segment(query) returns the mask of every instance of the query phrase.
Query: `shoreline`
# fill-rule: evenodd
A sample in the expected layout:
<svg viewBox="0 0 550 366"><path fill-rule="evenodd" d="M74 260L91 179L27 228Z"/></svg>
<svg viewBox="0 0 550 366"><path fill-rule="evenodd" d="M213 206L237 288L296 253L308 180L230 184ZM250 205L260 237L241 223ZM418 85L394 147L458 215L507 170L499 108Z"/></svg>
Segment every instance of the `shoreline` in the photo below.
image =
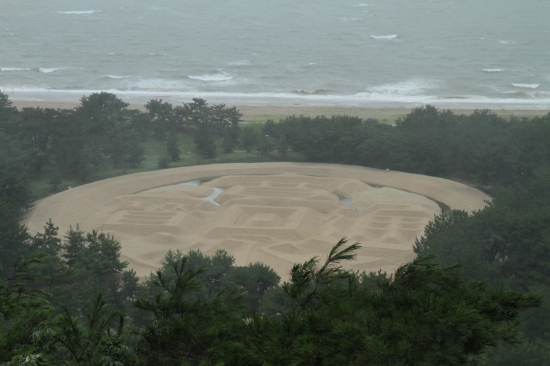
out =
<svg viewBox="0 0 550 366"><path fill-rule="evenodd" d="M419 106L407 106L396 104L387 107L373 106L364 107L352 106L325 106L303 105L282 106L276 105L263 105L229 104L228 102L228 106L235 106L243 115L244 122L264 122L269 119L277 121L288 116L297 115L302 115L312 117L320 116L345 115L357 117L364 119L372 118L389 123L393 123L397 118L404 116ZM464 115L468 115L477 110L488 109L502 117L509 117L512 115L518 117L529 117L543 116L549 113L550 109L492 109L485 106L478 108L445 108L436 106L439 110L448 109L452 111L456 114ZM73 109L81 103L77 100L71 101L22 100L10 99L14 106L20 110L24 108L36 108ZM143 103L130 102L128 109L137 109L141 111L146 111ZM175 107L183 103L172 103ZM216 102L210 102L213 104L219 104Z"/></svg>

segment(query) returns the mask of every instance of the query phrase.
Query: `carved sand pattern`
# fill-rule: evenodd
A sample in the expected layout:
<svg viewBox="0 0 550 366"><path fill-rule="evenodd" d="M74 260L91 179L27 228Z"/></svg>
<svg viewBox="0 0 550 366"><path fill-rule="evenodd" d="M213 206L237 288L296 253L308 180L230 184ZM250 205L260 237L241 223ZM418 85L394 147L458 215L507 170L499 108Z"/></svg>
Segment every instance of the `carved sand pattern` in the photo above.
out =
<svg viewBox="0 0 550 366"><path fill-rule="evenodd" d="M293 263L306 261L313 256L326 257L328 251L343 235L362 244L356 260L349 267L356 270L375 271L379 269L392 272L400 265L414 258L412 247L415 238L423 233L424 226L441 210L436 202L422 195L388 187L375 188L364 182L369 181L382 185L376 174L390 173L371 169L320 164L289 164L275 163L277 168L273 170L274 164L234 164L207 166L202 173L194 167L136 174L107 180L72 189L39 202L27 220L30 230L38 230L49 217L63 230L78 222L83 230L95 229L111 233L123 243L122 256L141 275L146 275L157 267L168 249L187 251L191 249L199 249L209 256L219 249L224 249L235 256L237 266L261 261L273 268L285 279ZM462 209L477 205L480 209L488 197L475 190L457 183L439 179L447 184L448 191L456 186L469 194L461 193L464 203ZM386 179L386 183L399 187L408 179L416 182L406 190L423 192L430 189L418 184L421 176L399 173L398 180ZM178 184L186 181L215 176L216 171L221 176L198 186ZM203 199L212 193L214 187L224 190L215 199L216 205ZM345 197L354 207L342 206L341 201ZM430 192L437 195L436 199L444 202L441 192ZM430 184L438 178L423 177ZM395 172L386 176L396 178Z"/></svg>

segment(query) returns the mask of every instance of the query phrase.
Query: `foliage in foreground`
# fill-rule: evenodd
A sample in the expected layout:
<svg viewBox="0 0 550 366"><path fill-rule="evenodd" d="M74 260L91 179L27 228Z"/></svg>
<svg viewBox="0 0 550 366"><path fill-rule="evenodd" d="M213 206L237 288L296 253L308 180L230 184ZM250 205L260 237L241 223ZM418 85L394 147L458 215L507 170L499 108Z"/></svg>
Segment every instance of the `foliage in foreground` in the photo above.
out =
<svg viewBox="0 0 550 366"><path fill-rule="evenodd" d="M103 296L98 296L82 318L66 309L52 319L52 308L46 300L14 276L26 272L25 267L43 259L38 257L20 264L16 273L0 283L0 361L13 365L32 364L25 361L34 359L36 364L48 365L63 362L70 365L279 365L283 364L306 365L375 365L466 364L499 343L516 341L518 333L517 317L520 312L540 305L540 297L520 290L492 289L480 282L467 279L462 275L458 266L440 267L429 258L419 258L399 268L393 279L380 274L360 275L343 269L340 262L352 260L359 244L347 245L343 238L331 251L322 266L316 258L292 268L290 280L279 287L272 287L266 291L279 295L262 297L262 306L278 310L275 314L260 313L244 305L242 300L248 291L242 286L235 286L229 291L219 286L214 292L207 291L200 278L205 270L189 264L194 254L170 258L135 297L134 306L142 312L145 325L133 329L134 336L124 331L124 316L116 311L108 311ZM127 339L134 339L134 347L125 344L125 333ZM17 279L12 286L6 283Z"/></svg>
<svg viewBox="0 0 550 366"><path fill-rule="evenodd" d="M429 107L415 109L393 127L370 120L341 116L312 118L293 116L277 124L272 121L239 129L239 111L198 100L174 108L163 101L150 101L146 113L126 110L127 104L112 94L102 93L83 98L79 107L72 111L34 108L17 111L4 93L0 95L0 363L13 364L123 365L158 364L342 364L460 364L501 365L506 364L545 365L550 358L550 289L548 211L550 174L539 167L550 166L549 117L507 121L487 111L478 111L467 117ZM225 251L208 258L199 252L169 252L160 271L142 284L120 259L120 244L108 235L72 230L61 240L53 223L47 223L44 233L31 236L19 222L22 211L33 201L28 178L49 175L52 191L58 191L67 177L84 180L101 170L137 167L145 157L142 143L149 139L164 140L165 165L181 157L181 139L195 142L197 152L207 158L215 155L220 147L228 154L237 147L262 155L245 157L250 161L267 158L275 148L282 157L290 151L308 161L344 163L463 178L485 185L503 184L490 207L471 216L461 211L436 217L417 244L418 259L401 268L393 280L384 274L355 274L338 269L338 255L347 260L352 253L334 251L327 265L319 267L315 260L294 267L290 281L278 287L279 277L261 262L239 268ZM540 297L521 292L541 293L543 307L537 307ZM466 279L455 265L462 262ZM440 267L424 255L432 253Z"/></svg>
<svg viewBox="0 0 550 366"><path fill-rule="evenodd" d="M525 358L519 364L538 364L527 360L550 359L550 232L548 226L550 219L550 169L538 169L532 178L527 180L522 187L501 188L484 210L476 212L471 215L462 211L454 211L437 216L425 229L424 235L416 241L415 252L419 255L435 254L436 260L443 265L449 265L453 263L464 263L464 274L470 278L486 281L490 286L504 286L539 293L544 300L542 307L524 312L521 316L522 348ZM510 359L518 359L519 351L514 347L497 349L489 359L502 360L508 355Z"/></svg>
<svg viewBox="0 0 550 366"><path fill-rule="evenodd" d="M279 317L257 315L245 326L247 346L251 348L252 364L271 364L366 365L401 365L464 364L498 342L513 342L517 334L515 320L520 311L540 304L540 299L535 295L500 288L490 289L482 283L464 278L458 266L443 268L437 265L429 258L419 258L399 268L394 279L378 279L375 291L368 290L366 282L377 276L373 274L360 280L356 274L345 271L337 264L341 261L353 259L357 243L346 248L344 239L334 247L325 263L319 267L315 259L293 267L290 281L282 285L292 304L291 310Z"/></svg>

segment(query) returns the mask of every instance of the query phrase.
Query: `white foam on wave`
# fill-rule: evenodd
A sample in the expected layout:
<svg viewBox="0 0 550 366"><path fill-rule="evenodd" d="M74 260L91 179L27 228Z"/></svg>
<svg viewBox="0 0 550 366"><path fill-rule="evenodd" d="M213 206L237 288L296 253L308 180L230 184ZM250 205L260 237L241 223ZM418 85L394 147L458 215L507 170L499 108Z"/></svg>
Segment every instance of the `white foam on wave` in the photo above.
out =
<svg viewBox="0 0 550 366"><path fill-rule="evenodd" d="M370 95L387 96L411 96L418 95L429 89L432 89L436 87L435 83L427 80L419 79L413 79L409 80L395 83L384 84L368 88L367 90Z"/></svg>
<svg viewBox="0 0 550 366"><path fill-rule="evenodd" d="M539 87L541 85L539 84L527 84L513 83L511 84L515 87L524 88L535 89Z"/></svg>
<svg viewBox="0 0 550 366"><path fill-rule="evenodd" d="M488 73L493 73L500 72L504 71L504 69L484 69L481 71Z"/></svg>
<svg viewBox="0 0 550 366"><path fill-rule="evenodd" d="M501 92L501 94L504 94L511 97L519 99L524 99L526 98L534 100L548 100L550 96L550 92L546 91L538 91L526 89L521 89L523 90L507 91Z"/></svg>
<svg viewBox="0 0 550 366"><path fill-rule="evenodd" d="M521 91L515 90L517 91L509 91L501 92L501 94L509 95L514 97L517 98L535 98L537 97L535 92Z"/></svg>
<svg viewBox="0 0 550 366"><path fill-rule="evenodd" d="M125 76L111 75L103 75L100 77L104 77L114 79L121 79L126 78L129 76Z"/></svg>
<svg viewBox="0 0 550 366"><path fill-rule="evenodd" d="M9 71L29 71L32 69L28 68L24 68L6 67L0 67L0 71L4 72Z"/></svg>
<svg viewBox="0 0 550 366"><path fill-rule="evenodd" d="M516 109L520 108L547 109L550 102L550 93L541 94L541 98L493 98L471 95L440 97L432 95L416 95L412 96L398 95L383 95L372 93L359 93L352 95L325 95L265 92L261 93L242 93L182 91L184 90L169 92L165 91L159 92L148 90L55 90L40 88L25 88L0 85L0 90L9 89L15 100L40 100L71 101L92 93L107 92L116 94L119 98L132 103L145 103L150 100L162 98L172 103L178 103L196 98L206 99L211 103L222 103L240 105L270 105L291 106L295 104L317 106L403 106L409 107L430 104L442 108L460 107L465 108L500 109Z"/></svg>
<svg viewBox="0 0 550 366"><path fill-rule="evenodd" d="M52 73L60 70L62 68L39 68L39 71L42 73Z"/></svg>
<svg viewBox="0 0 550 366"><path fill-rule="evenodd" d="M37 93L50 92L53 90L52 89L36 87L32 87L20 86L16 87L9 85L0 85L0 90L9 90L13 92L22 92Z"/></svg>
<svg viewBox="0 0 550 366"><path fill-rule="evenodd" d="M234 77L227 73L222 71L222 72L215 74L206 74L197 76L189 75L188 76L189 79L204 81L209 82L217 82L228 81L234 79L232 78Z"/></svg>
<svg viewBox="0 0 550 366"><path fill-rule="evenodd" d="M377 40L392 40L397 39L398 35L396 34L391 34L393 35L389 35L381 36L372 35L368 38L371 38Z"/></svg>
<svg viewBox="0 0 550 366"><path fill-rule="evenodd" d="M128 84L129 90L135 91L152 92L175 92L182 91L186 92L191 90L191 85L183 80L178 80L158 78L154 78L150 79L140 79Z"/></svg>
<svg viewBox="0 0 550 366"><path fill-rule="evenodd" d="M294 90L295 93L302 94L307 94L311 95L318 94L325 94L331 91L330 89L320 88L316 89L298 89Z"/></svg>
<svg viewBox="0 0 550 366"><path fill-rule="evenodd" d="M228 62L228 65L235 66L246 66L250 64L250 61L248 60L236 60L238 61L234 61Z"/></svg>
<svg viewBox="0 0 550 366"><path fill-rule="evenodd" d="M364 3L358 3L360 4L352 5L354 7L365 7L369 6L368 4Z"/></svg>
<svg viewBox="0 0 550 366"><path fill-rule="evenodd" d="M528 92L513 90L515 91L506 91L500 92L500 94L511 95L515 96L516 97L533 97L532 93L526 93Z"/></svg>
<svg viewBox="0 0 550 366"><path fill-rule="evenodd" d="M98 13L102 13L102 11L92 10L87 10L85 11L57 11L57 13L64 14L81 15Z"/></svg>

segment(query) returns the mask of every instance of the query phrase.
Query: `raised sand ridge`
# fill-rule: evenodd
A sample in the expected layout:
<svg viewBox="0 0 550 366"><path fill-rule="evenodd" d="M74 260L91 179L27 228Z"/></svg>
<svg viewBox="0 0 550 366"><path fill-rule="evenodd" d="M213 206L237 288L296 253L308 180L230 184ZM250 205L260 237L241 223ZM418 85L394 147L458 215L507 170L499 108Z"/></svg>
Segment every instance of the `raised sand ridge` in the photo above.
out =
<svg viewBox="0 0 550 366"><path fill-rule="evenodd" d="M64 231L78 223L83 231L95 229L112 233L122 244L122 259L127 260L140 276L147 275L158 266L168 249L186 251L197 248L209 255L220 249L225 249L236 258L236 265L259 261L269 265L285 279L293 263L306 261L313 256L324 258L332 246L343 236L363 244L356 261L350 263L350 269L373 271L380 269L391 272L400 265L413 259L412 245L415 238L423 233L424 226L441 210L436 200L456 209L474 210L482 208L489 197L473 188L448 180L418 175L342 165L287 163L259 163L255 164L226 164L180 168L135 174L104 180L68 190L39 201L25 222L32 233L39 231L49 218ZM204 199L213 193L214 187L223 190L211 203ZM197 180L194 185L180 183Z"/></svg>

